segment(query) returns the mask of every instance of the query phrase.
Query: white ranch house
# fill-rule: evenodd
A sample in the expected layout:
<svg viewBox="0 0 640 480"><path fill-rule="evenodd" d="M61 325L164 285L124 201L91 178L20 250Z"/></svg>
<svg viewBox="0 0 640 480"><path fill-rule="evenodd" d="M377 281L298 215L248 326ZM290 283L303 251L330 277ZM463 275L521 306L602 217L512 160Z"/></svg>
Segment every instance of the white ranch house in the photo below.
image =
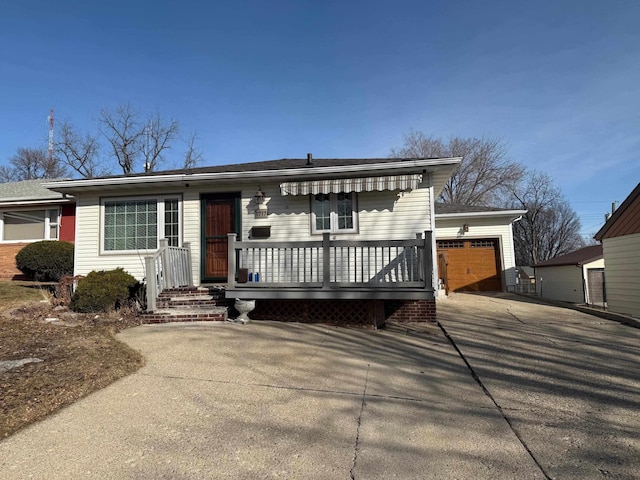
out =
<svg viewBox="0 0 640 480"><path fill-rule="evenodd" d="M310 154L306 159L289 159L100 178L58 181L45 184L50 189L76 198L75 275L85 275L94 270L106 270L121 267L147 284L152 296L149 309L154 310L155 298L163 289L195 285L220 288L227 298L255 299L273 313L262 318L282 317L285 310L293 316L310 315L317 310L340 316L337 307L353 316L357 310L376 325L389 318L405 320L434 318L438 283L435 222L448 222L446 217L436 221L435 200L461 158L394 159L313 159ZM510 222L500 221L502 230L493 232L474 226L473 232L499 240L502 289L514 282ZM513 220L514 213L496 215ZM443 226L447 238L456 236Z"/></svg>

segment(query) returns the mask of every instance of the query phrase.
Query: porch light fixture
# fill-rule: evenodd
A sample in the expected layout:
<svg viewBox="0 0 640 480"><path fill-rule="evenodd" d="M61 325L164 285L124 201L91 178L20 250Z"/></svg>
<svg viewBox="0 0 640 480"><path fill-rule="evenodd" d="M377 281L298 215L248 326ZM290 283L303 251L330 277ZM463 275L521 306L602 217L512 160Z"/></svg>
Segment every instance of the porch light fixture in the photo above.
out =
<svg viewBox="0 0 640 480"><path fill-rule="evenodd" d="M467 223L464 224L462 229L464 233L470 232L469 231L469 224L465 224Z"/></svg>
<svg viewBox="0 0 640 480"><path fill-rule="evenodd" d="M264 203L265 196L263 192L262 193L261 188L259 185L257 190L254 196L255 202L259 205Z"/></svg>
<svg viewBox="0 0 640 480"><path fill-rule="evenodd" d="M254 199L256 207L254 210L254 218L265 218L268 216L268 212L267 205L263 202L265 202L265 195L260 186L258 186L258 189L254 195Z"/></svg>

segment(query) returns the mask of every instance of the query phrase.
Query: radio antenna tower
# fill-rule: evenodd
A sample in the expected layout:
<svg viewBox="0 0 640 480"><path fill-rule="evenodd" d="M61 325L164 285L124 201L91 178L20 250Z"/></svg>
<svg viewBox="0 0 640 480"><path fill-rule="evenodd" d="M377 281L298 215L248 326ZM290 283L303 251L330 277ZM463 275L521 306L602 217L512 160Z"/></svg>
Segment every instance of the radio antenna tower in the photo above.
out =
<svg viewBox="0 0 640 480"><path fill-rule="evenodd" d="M48 159L50 163L53 161L53 154L54 146L53 142L54 120L54 108L50 108L50 113L48 117L49 128L48 151Z"/></svg>

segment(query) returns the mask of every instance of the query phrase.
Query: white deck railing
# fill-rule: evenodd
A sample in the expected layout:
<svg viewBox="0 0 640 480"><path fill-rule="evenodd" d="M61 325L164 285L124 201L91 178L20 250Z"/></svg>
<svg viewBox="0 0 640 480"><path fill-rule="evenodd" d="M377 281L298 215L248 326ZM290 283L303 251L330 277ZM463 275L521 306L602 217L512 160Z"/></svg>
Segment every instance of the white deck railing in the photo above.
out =
<svg viewBox="0 0 640 480"><path fill-rule="evenodd" d="M193 285L193 278L191 264L190 244L186 241L182 247L177 247L169 246L167 239L160 239L160 247L154 255L145 257L147 311L154 311L156 308L156 299L161 292L166 289Z"/></svg>
<svg viewBox="0 0 640 480"><path fill-rule="evenodd" d="M230 288L266 288L289 287L320 288L408 288L423 289L432 287L431 231L424 234L417 234L413 240L360 241L332 240L329 234L324 234L322 240L293 242L253 241L236 241L236 234L229 234L228 251L228 284ZM238 282L241 270L245 268L249 280L245 283Z"/></svg>

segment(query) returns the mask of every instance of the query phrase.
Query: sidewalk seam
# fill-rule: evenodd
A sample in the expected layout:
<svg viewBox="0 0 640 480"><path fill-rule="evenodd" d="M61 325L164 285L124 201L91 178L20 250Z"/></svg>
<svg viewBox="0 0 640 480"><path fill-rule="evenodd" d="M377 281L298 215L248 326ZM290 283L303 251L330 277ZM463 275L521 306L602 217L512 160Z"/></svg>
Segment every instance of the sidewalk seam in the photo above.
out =
<svg viewBox="0 0 640 480"><path fill-rule="evenodd" d="M355 442L354 449L354 456L351 469L349 473L350 475L350 480L355 480L355 471L357 459L359 451L360 431L362 420L363 413L366 403L366 393L368 382L368 377L370 369L370 364L367 364L367 368L364 385L360 410L357 421L357 425Z"/></svg>
<svg viewBox="0 0 640 480"><path fill-rule="evenodd" d="M460 349L441 323L437 321L438 326L465 364L470 372L472 377L481 388L485 395L491 400L518 440L540 470L546 480L552 480L528 446L525 441L514 426L509 418L493 396L486 387Z"/></svg>

